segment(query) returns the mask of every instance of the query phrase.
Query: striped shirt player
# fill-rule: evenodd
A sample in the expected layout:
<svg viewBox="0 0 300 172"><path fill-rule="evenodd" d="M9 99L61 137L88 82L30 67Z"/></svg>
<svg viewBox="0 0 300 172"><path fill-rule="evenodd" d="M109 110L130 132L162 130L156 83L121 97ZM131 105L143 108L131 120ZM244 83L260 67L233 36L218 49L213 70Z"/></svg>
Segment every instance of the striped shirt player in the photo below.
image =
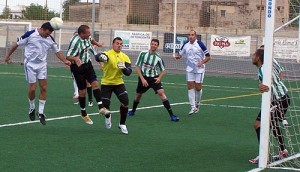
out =
<svg viewBox="0 0 300 172"><path fill-rule="evenodd" d="M135 98L133 102L133 106L132 110L128 112L127 116L133 116L139 103L143 93L147 92L148 89L151 88L155 91L156 95L157 93L161 99L164 106L168 112L171 120L175 122L180 120L177 116L173 114L170 104L165 94L161 80L165 73L166 73L164 63L158 52L156 52L157 49L159 45L159 40L157 39L152 39L150 45L150 50L148 51L142 51L139 55L136 64L135 69L139 76L138 80L138 84L136 90L136 94Z"/></svg>
<svg viewBox="0 0 300 172"><path fill-rule="evenodd" d="M285 148L285 146L283 140L283 136L280 128L279 127L278 121L282 121L283 125L287 125L288 124L286 120L285 119L285 115L287 111L288 107L290 103L290 99L288 95L288 91L286 87L279 77L279 74L276 68L274 68L274 62L273 65L272 76L271 89L271 93L272 97L271 104L271 124L273 135L277 138L280 149L279 153L272 158L277 158L281 159L288 156L288 152ZM260 49L258 49L254 54L252 57L252 63L258 67L258 72L259 88L260 92L268 92L270 88L262 83L263 79L263 70L264 54L264 50ZM260 139L260 131L261 115L261 111L260 111L255 121L254 126L257 136L259 142ZM250 163L258 163L258 157L249 160Z"/></svg>
<svg viewBox="0 0 300 172"><path fill-rule="evenodd" d="M186 77L188 88L188 92L189 102L191 106L190 110L189 115L191 115L198 112L200 106L200 102L202 95L202 85L204 80L205 68L205 63L207 63L211 58L209 53L204 43L197 39L196 31L192 30L189 33L189 42L186 42L181 48L178 54L178 55L174 58L179 59L183 56L185 56L186 60Z"/></svg>
<svg viewBox="0 0 300 172"><path fill-rule="evenodd" d="M59 50L55 41L51 34L54 31L49 22L46 22L39 28L27 32L17 40L17 42L13 44L5 59L6 62L10 62L10 57L13 52L20 46L25 46L24 59L24 67L26 79L29 84L28 96L29 102L29 116L30 120L35 120L35 97L36 85L37 79L40 87L39 106L38 112L37 114L42 124L45 125L46 123L44 111L44 107L46 102L47 78L47 55L48 51L52 50L59 59L67 65L70 65L70 62L65 59L63 55Z"/></svg>
<svg viewBox="0 0 300 172"><path fill-rule="evenodd" d="M97 79L97 77L92 64L91 59L96 54L93 45L99 45L95 40L91 38L91 32L90 28L86 25L81 25L78 29L77 33L73 35L70 41L67 53L67 59L72 62L71 68L71 72L72 72L79 90L79 98L78 98L81 111L81 115L84 122L91 125L93 122L87 114L85 107L86 107L86 88L87 86L86 81L90 83L93 89L93 93L98 105L99 113L110 117L110 112L105 108L103 106L101 97L101 93Z"/></svg>

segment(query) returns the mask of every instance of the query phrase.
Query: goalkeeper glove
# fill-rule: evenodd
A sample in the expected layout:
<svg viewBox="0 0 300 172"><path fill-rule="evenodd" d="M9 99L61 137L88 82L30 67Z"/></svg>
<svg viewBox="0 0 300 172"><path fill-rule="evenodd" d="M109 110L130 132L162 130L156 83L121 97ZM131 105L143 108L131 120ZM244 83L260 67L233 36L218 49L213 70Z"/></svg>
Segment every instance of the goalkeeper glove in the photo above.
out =
<svg viewBox="0 0 300 172"><path fill-rule="evenodd" d="M107 62L108 60L108 56L106 54L102 53L99 53L95 55L95 60L98 62Z"/></svg>
<svg viewBox="0 0 300 172"><path fill-rule="evenodd" d="M117 65L119 69L123 69L126 68L125 63L123 62L118 62Z"/></svg>

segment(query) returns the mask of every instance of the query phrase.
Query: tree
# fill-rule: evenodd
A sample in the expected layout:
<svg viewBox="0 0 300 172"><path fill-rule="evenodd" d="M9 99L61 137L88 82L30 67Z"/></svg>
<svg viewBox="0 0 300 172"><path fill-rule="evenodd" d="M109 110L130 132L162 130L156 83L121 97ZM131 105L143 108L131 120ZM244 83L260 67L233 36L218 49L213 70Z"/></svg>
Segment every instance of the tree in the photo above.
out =
<svg viewBox="0 0 300 172"><path fill-rule="evenodd" d="M75 4L75 3L79 3L81 1L79 0L66 0L65 2L64 0L63 7L63 19L65 20L69 20L70 14L69 10L70 10L69 6Z"/></svg>
<svg viewBox="0 0 300 172"><path fill-rule="evenodd" d="M7 19L11 17L10 12L11 14L11 9L7 6L8 7L4 7L2 14L1 16L0 14L0 18L5 19Z"/></svg>
<svg viewBox="0 0 300 172"><path fill-rule="evenodd" d="M22 13L25 19L32 20L49 20L54 17L57 16L59 16L59 14L54 12L55 11L49 11L49 9L40 5L31 3L30 6L26 7L26 9L22 11Z"/></svg>

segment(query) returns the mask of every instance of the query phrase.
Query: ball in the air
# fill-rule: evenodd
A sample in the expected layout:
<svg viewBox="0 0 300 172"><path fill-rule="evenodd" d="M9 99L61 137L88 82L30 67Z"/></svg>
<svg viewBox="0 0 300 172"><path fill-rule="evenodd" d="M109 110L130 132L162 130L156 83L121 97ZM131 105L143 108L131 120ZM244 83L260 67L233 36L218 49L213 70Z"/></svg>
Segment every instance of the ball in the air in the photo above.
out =
<svg viewBox="0 0 300 172"><path fill-rule="evenodd" d="M62 28L63 24L63 20L61 18L57 17L54 17L49 21L51 25L54 30L58 30Z"/></svg>

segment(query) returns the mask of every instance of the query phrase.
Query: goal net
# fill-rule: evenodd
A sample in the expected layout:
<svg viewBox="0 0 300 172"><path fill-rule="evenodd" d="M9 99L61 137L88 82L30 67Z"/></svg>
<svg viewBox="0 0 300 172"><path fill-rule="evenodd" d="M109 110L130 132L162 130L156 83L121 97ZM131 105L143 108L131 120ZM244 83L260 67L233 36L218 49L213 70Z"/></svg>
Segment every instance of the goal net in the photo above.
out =
<svg viewBox="0 0 300 172"><path fill-rule="evenodd" d="M286 96L279 98L274 98L274 94L272 94L278 90L273 90L267 93L263 93L262 98L262 111L260 140L259 153L259 168L251 171L259 171L265 168L283 169L300 171L300 128L299 123L300 119L299 114L300 109L299 80L299 32L299 0L291 0L287 1L289 10L289 16L290 20L285 20L287 17L282 13L280 13L281 7L277 5L278 1L272 0L268 0L265 5L266 12L265 25L265 35L264 40L265 48L264 57L263 74L264 78L263 83L266 85L276 85L274 78L274 73L278 72L279 77L280 70L275 68L279 66L274 65L274 61L278 61L279 65L283 67L283 72L284 76L281 79L288 90L287 94L289 98ZM284 108L283 102L289 102L288 108ZM276 24L278 19L282 19L282 24L280 25ZM277 102L274 104L270 106L271 102Z"/></svg>

